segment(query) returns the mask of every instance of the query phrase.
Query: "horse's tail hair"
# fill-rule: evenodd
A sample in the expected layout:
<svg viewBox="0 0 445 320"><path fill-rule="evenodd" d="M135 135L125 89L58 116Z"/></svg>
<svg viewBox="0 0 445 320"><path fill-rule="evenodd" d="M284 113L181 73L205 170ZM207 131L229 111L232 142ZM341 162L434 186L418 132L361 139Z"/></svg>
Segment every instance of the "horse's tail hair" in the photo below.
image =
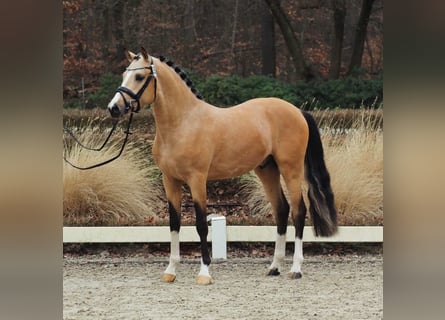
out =
<svg viewBox="0 0 445 320"><path fill-rule="evenodd" d="M325 164L322 144L317 124L314 119L309 113L302 111L303 115L308 123L309 131L309 136L305 159L305 176L308 183L308 196L310 204L310 212L316 236L322 236L326 237L334 235L337 231L337 213L334 202L334 196L331 187L330 180L330 176Z"/></svg>

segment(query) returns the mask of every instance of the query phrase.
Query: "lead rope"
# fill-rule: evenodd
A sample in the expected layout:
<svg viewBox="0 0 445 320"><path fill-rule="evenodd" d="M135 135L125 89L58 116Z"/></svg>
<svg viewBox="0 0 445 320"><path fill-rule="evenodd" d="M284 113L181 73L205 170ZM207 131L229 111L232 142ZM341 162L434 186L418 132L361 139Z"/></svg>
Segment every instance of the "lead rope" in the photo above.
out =
<svg viewBox="0 0 445 320"><path fill-rule="evenodd" d="M98 148L94 148L86 146L81 143L70 129L66 127L64 127L64 132L65 132L71 136L82 148L93 151L101 151L107 143L112 134L117 126L118 122L118 120L116 120L115 122L114 120L113 126L106 139L102 145Z"/></svg>
<svg viewBox="0 0 445 320"><path fill-rule="evenodd" d="M129 117L126 130L124 132L126 135L123 142L122 146L118 154L115 156L107 160L97 164L90 166L84 167L80 167L71 163L66 157L64 153L63 159L66 162L73 167L80 170L87 170L99 167L109 163L115 160L120 157L123 151L128 140L129 135L131 134L130 129L131 124L134 112L132 111ZM70 130L68 130L68 132L75 140L80 145L86 149L95 151L99 151L104 147L111 135L111 134L114 130L117 124L117 120L103 145L99 148L94 148L84 147L74 136Z"/></svg>

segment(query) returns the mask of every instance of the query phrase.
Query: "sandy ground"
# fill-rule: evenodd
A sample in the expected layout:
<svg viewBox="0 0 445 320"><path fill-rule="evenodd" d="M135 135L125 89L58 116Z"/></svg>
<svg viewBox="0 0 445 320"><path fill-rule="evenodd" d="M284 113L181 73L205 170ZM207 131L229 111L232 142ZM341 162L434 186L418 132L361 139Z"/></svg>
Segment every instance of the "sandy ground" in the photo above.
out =
<svg viewBox="0 0 445 320"><path fill-rule="evenodd" d="M168 257L130 256L117 256L102 252L91 255L65 255L63 271L64 282L63 291L64 320L85 319L129 320L134 319L340 319L383 319L383 254L358 254L332 255L318 254L306 257L303 267L303 278L298 280L288 279L285 274L275 277L265 277L271 258L231 257L225 261L216 261L211 266L211 271L214 282L211 286L199 286L194 283L199 269L198 259L182 259L176 282L171 284L161 283L160 277L168 262ZM291 258L286 258L286 271L291 265Z"/></svg>

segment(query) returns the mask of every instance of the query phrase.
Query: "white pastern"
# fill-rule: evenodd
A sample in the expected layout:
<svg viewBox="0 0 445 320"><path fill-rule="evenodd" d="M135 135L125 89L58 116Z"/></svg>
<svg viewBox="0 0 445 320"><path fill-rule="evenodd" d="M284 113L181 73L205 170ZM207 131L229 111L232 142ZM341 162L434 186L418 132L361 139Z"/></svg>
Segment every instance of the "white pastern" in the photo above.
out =
<svg viewBox="0 0 445 320"><path fill-rule="evenodd" d="M209 268L209 266L204 264L202 258L201 259L201 268L199 274L199 276L203 276L210 277Z"/></svg>
<svg viewBox="0 0 445 320"><path fill-rule="evenodd" d="M303 256L303 241L297 237L295 239L295 248L292 267L290 271L296 273L301 272L301 265L304 259Z"/></svg>
<svg viewBox="0 0 445 320"><path fill-rule="evenodd" d="M179 241L179 233L176 231L172 231L171 234L170 256L170 258L169 264L165 272L165 273L169 274L176 275L176 268L180 261L180 251L179 246L180 248Z"/></svg>
<svg viewBox="0 0 445 320"><path fill-rule="evenodd" d="M280 271L281 271L282 264L283 264L285 256L286 236L285 234L281 235L277 234L277 239L276 237L274 256L273 261L269 269L273 269L277 268L279 272Z"/></svg>

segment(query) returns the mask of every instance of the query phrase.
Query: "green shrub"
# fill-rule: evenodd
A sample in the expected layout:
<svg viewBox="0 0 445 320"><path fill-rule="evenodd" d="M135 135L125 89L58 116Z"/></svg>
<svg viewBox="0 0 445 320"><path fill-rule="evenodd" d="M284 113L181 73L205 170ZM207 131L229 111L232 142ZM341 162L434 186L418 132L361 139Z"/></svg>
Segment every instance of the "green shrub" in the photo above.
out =
<svg viewBox="0 0 445 320"><path fill-rule="evenodd" d="M217 75L213 75L209 77L201 79L197 79L196 86L206 101L217 106L226 107L241 103L252 98L265 97L277 97L292 102L297 99L297 97L294 92L292 85L287 84L266 76L252 76L244 78L237 76L224 77Z"/></svg>
<svg viewBox="0 0 445 320"><path fill-rule="evenodd" d="M283 99L295 105L309 110L320 109L347 108L358 108L362 106L378 108L381 104L383 99L383 76L372 79L365 79L354 77L324 81L299 82L291 84L282 82L271 77L256 75L243 78L239 76L226 76L214 75L207 77L202 77L195 73L187 71L189 78L194 82L195 86L208 103L222 107L232 106L253 98L262 97L275 97ZM102 76L99 81L99 89L86 95L86 108L105 108L121 82L121 76L108 73Z"/></svg>
<svg viewBox="0 0 445 320"><path fill-rule="evenodd" d="M196 78L194 83L206 101L212 104L223 107L235 105L256 97L277 97L285 100L297 106L303 106L307 109L350 108L357 108L363 105L371 107L379 107L382 101L383 95L383 85L382 76L375 79L363 79L351 77L341 79L325 81L301 82L293 84L287 84L273 78L262 76L252 76L244 78L237 76L223 77L216 74L206 78Z"/></svg>
<svg viewBox="0 0 445 320"><path fill-rule="evenodd" d="M245 94L242 98L246 100L258 97L276 97L291 102L295 101L297 97L293 88L293 86L279 81L273 78L264 76L252 76L247 78L246 78L241 81L242 92Z"/></svg>
<svg viewBox="0 0 445 320"><path fill-rule="evenodd" d="M299 99L296 104L301 105L302 103L309 102L309 109L345 108L357 108L364 105L368 107L379 107L382 102L383 96L383 82L381 77L374 79L363 79L351 77L333 80L306 83L302 82L296 84L295 89Z"/></svg>
<svg viewBox="0 0 445 320"><path fill-rule="evenodd" d="M213 75L202 80L202 82L194 83L206 102L223 107L232 105L240 103L242 94L240 84L240 77L236 76L229 77L225 77L217 75Z"/></svg>

